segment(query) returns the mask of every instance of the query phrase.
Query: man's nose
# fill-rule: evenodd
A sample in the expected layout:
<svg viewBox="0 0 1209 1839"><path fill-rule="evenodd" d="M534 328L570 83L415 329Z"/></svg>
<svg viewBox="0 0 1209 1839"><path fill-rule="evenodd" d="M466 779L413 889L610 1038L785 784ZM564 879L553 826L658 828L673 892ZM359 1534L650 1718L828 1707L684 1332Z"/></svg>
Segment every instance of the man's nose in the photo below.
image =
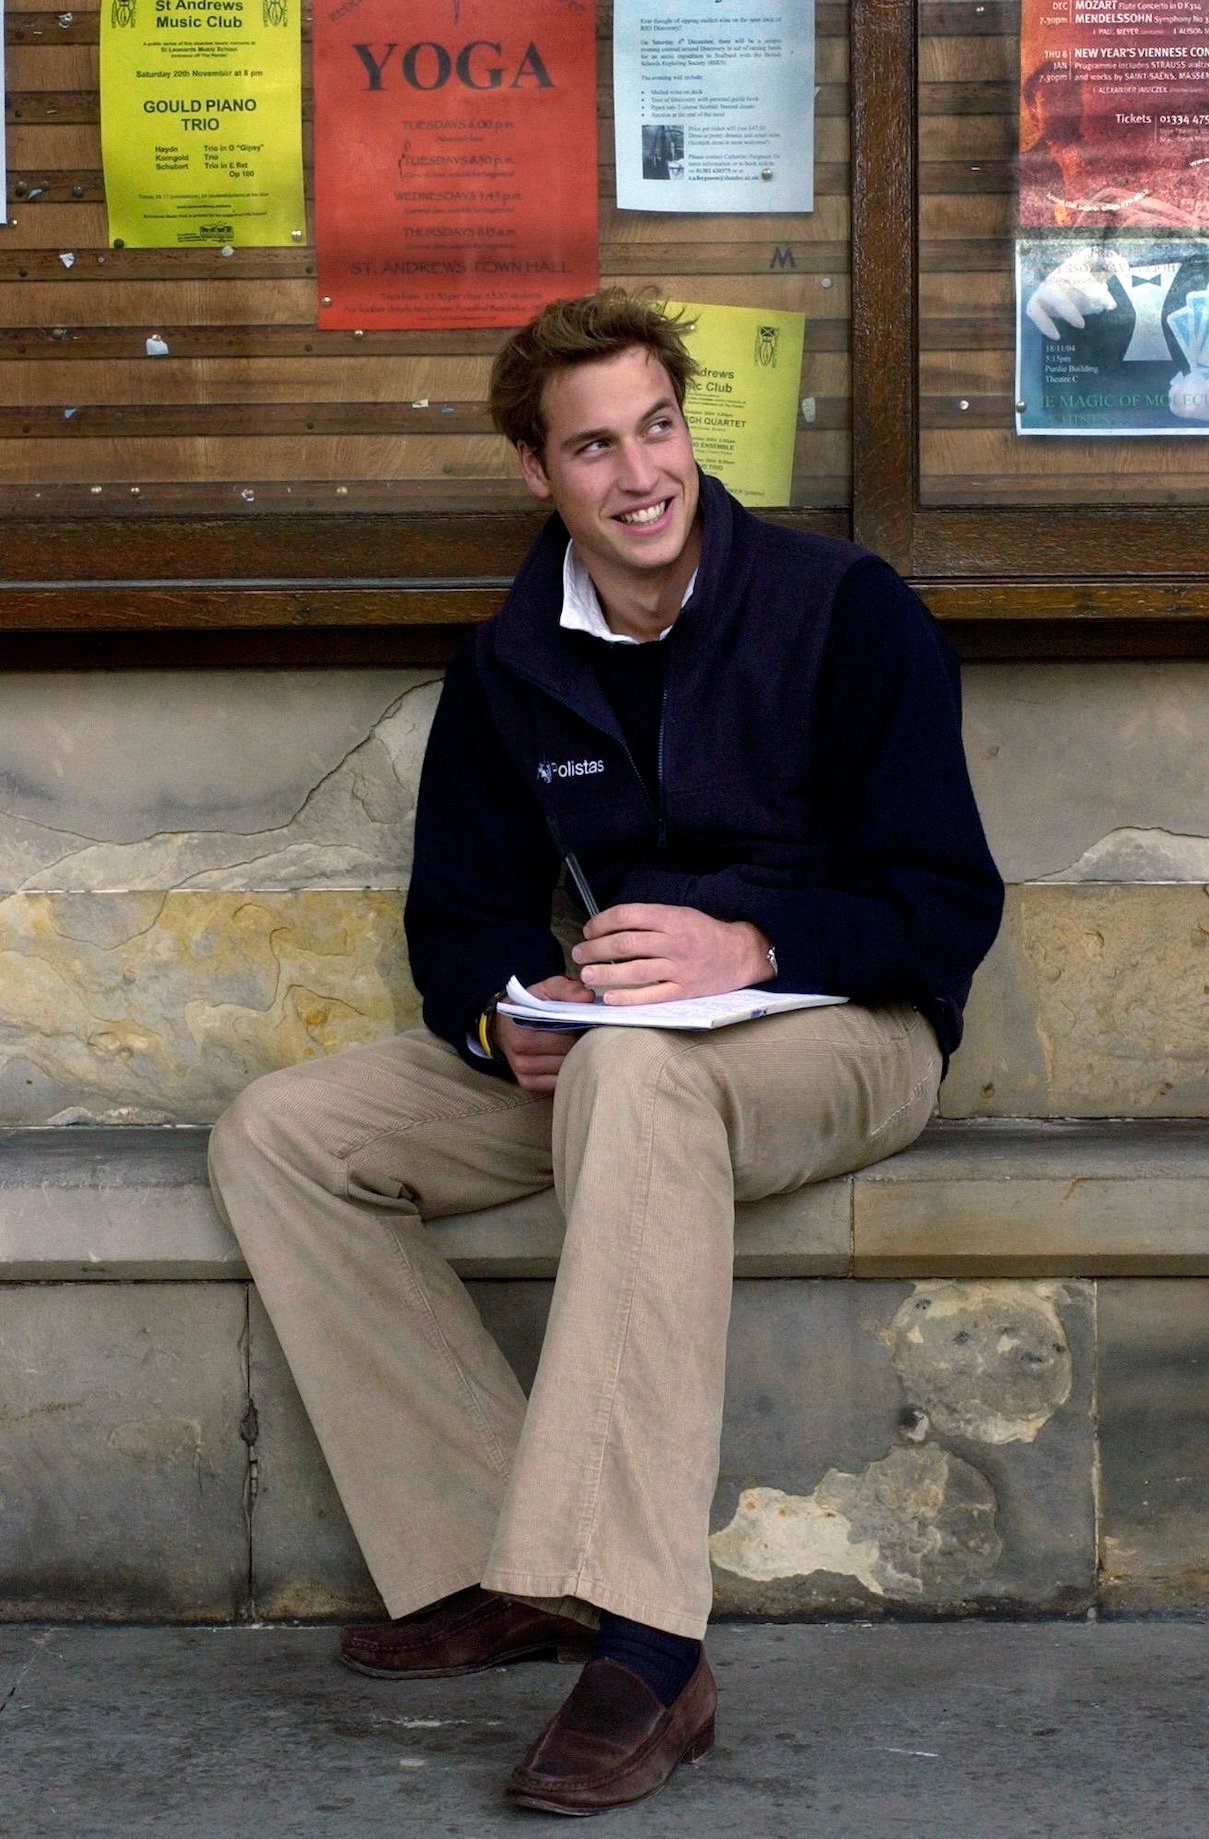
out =
<svg viewBox="0 0 1209 1839"><path fill-rule="evenodd" d="M625 489L638 493L652 488L657 480L658 473L652 456L642 442L636 440L623 443L619 451L619 482Z"/></svg>

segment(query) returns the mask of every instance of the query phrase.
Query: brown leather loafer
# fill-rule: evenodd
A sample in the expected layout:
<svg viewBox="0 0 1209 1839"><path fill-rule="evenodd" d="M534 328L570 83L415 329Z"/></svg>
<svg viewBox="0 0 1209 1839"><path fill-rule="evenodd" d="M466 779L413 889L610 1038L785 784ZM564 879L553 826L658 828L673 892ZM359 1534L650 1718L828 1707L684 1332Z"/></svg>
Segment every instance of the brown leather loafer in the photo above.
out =
<svg viewBox="0 0 1209 1839"><path fill-rule="evenodd" d="M585 1625L476 1588L418 1614L390 1621L347 1628L340 1635L340 1658L349 1668L378 1679L432 1679L474 1673L513 1661L543 1658L581 1660L591 1649L594 1633Z"/></svg>
<svg viewBox="0 0 1209 1839"><path fill-rule="evenodd" d="M630 1669L608 1658L589 1661L575 1688L511 1776L505 1792L518 1805L553 1813L585 1816L639 1800L661 1788L682 1761L698 1761L713 1744L717 1690L704 1654L695 1673L671 1706L665 1707L642 1679Z"/></svg>

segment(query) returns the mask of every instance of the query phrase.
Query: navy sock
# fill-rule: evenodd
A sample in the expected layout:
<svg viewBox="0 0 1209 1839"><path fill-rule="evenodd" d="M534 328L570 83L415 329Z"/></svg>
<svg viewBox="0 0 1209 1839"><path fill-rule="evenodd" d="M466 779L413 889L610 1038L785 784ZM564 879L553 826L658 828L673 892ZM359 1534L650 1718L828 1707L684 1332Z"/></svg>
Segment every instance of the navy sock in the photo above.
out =
<svg viewBox="0 0 1209 1839"><path fill-rule="evenodd" d="M591 1658L607 1658L625 1666L643 1678L664 1705L670 1705L679 1695L695 1671L702 1653L702 1643L603 1610Z"/></svg>

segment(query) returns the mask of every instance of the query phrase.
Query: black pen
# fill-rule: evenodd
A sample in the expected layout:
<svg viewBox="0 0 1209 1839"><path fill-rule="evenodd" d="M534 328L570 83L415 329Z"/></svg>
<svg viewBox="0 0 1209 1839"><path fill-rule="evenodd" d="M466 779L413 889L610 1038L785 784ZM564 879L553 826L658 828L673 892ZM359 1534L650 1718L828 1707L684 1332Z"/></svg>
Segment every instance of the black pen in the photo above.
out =
<svg viewBox="0 0 1209 1839"><path fill-rule="evenodd" d="M590 918L597 916L600 910L581 867L575 854L569 852L564 855L565 866L581 902Z"/></svg>
<svg viewBox="0 0 1209 1839"><path fill-rule="evenodd" d="M595 917L600 911L589 884L574 852L565 852L563 858L567 872L579 898L589 917ZM597 1003L603 1002L603 992L596 990L592 992L592 1000Z"/></svg>

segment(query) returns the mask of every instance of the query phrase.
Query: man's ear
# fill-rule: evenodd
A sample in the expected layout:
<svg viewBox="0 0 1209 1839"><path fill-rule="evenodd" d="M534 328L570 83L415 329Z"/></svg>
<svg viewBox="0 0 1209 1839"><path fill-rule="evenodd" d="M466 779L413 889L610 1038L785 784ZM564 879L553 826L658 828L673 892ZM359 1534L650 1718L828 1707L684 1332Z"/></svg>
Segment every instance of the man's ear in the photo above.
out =
<svg viewBox="0 0 1209 1839"><path fill-rule="evenodd" d="M532 495L541 500L548 500L551 495L551 488L540 455L533 449L521 441L516 448L523 477L528 488Z"/></svg>

